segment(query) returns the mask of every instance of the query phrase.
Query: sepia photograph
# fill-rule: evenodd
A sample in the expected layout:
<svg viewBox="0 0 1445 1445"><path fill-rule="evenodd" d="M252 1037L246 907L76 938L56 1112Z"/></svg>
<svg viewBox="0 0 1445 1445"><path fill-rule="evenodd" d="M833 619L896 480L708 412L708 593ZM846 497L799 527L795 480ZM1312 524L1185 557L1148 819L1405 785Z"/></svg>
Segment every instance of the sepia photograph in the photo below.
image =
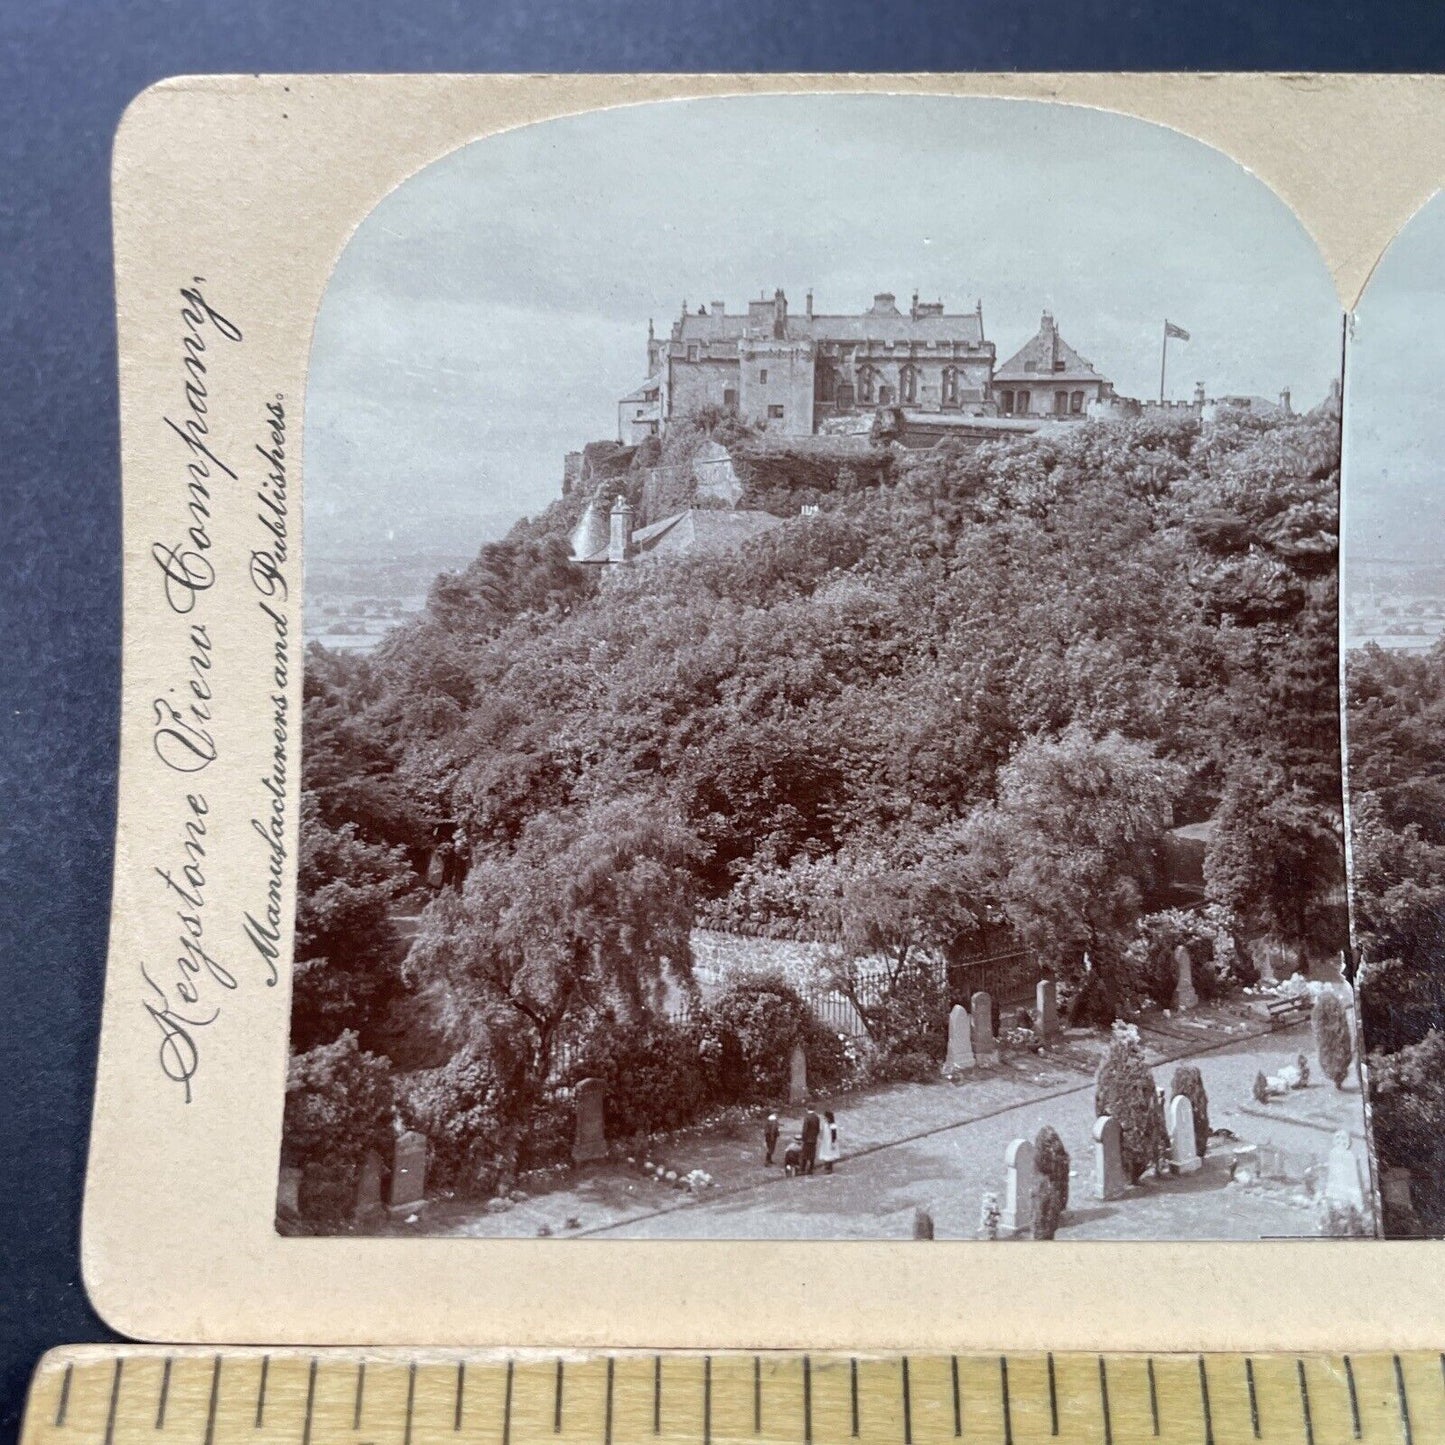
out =
<svg viewBox="0 0 1445 1445"><path fill-rule="evenodd" d="M1415 216L1383 256L1352 319L1344 438L1343 595L1352 899L1372 1126L1377 1157L1383 1234L1394 1239L1445 1236L1445 859L1445 572L1440 463L1445 431L1428 379L1445 315L1445 206L1438 195Z"/></svg>
<svg viewBox="0 0 1445 1445"><path fill-rule="evenodd" d="M1434 1099L1438 1007L1421 950L1438 938L1438 756L1412 725L1441 695L1439 549L1417 523L1433 439L1407 477L1368 455L1351 379L1346 460L1382 500L1347 515L1350 846L1382 871L1356 880L1352 945L1342 764L1339 577L1343 311L1315 242L1276 194L1223 153L1162 126L1079 105L915 95L733 96L625 106L527 126L464 146L405 179L360 222L339 256L316 318L304 405L304 703L292 1014L275 1226L285 1236L830 1240L1257 1240L1441 1232L1439 1131L1383 1099ZM1377 393L1391 423L1427 369L1390 339ZM1382 1196L1367 1132L1365 1072L1374 1096ZM1389 259L1368 294L1383 315Z"/></svg>

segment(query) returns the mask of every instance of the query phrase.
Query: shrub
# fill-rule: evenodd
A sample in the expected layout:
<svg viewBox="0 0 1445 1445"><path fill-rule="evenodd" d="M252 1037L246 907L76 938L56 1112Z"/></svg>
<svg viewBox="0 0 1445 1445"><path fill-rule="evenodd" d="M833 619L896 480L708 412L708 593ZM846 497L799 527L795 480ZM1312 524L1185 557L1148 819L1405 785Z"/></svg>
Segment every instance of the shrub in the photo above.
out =
<svg viewBox="0 0 1445 1445"><path fill-rule="evenodd" d="M947 1044L948 994L946 988L926 969L909 969L896 978L879 1001L865 1010L870 1033L884 1051L905 1055L923 1055L931 1059L935 1073L946 1056Z"/></svg>
<svg viewBox="0 0 1445 1445"><path fill-rule="evenodd" d="M1034 1142L1034 1165L1038 1174L1052 1184L1058 1196L1058 1207L1060 1212L1067 1207L1069 1194L1070 1156L1059 1135L1051 1126L1044 1125L1038 1132Z"/></svg>
<svg viewBox="0 0 1445 1445"><path fill-rule="evenodd" d="M799 994L778 974L764 974L736 980L711 1000L701 1019L701 1046L716 1063L717 1102L770 1103L787 1094L791 1053L795 1044L802 1043L807 1059L809 1088L815 1092L838 1087L845 1074L844 1050L838 1037L819 1024Z"/></svg>
<svg viewBox="0 0 1445 1445"><path fill-rule="evenodd" d="M1134 1030L1116 1027L1110 1046L1100 1063L1096 1076L1095 1114L1114 1117L1120 1125L1122 1160L1126 1177L1131 1184L1136 1183L1147 1168L1158 1160L1162 1151L1162 1123L1155 1084Z"/></svg>
<svg viewBox="0 0 1445 1445"><path fill-rule="evenodd" d="M1171 1078L1170 1090L1171 1096L1182 1095L1189 1099L1192 1108L1196 1153L1202 1158L1206 1153L1211 1131L1208 1108L1208 1098L1200 1070L1192 1065L1179 1065Z"/></svg>
<svg viewBox="0 0 1445 1445"><path fill-rule="evenodd" d="M574 1081L593 1076L605 1083L605 1130L609 1140L669 1131L693 1122L713 1103L718 1103L714 1073L705 1055L703 1029L697 1024L659 1019L628 1024L609 1017L593 1027L568 1076Z"/></svg>
<svg viewBox="0 0 1445 1445"><path fill-rule="evenodd" d="M303 1168L299 1198L300 1216L310 1222L335 1225L349 1218L354 1203L356 1182L363 1156L373 1148L386 1157L392 1142L393 1081L390 1061L361 1051L355 1031L347 1030L334 1041L292 1056L289 1066L284 1111L282 1164Z"/></svg>
<svg viewBox="0 0 1445 1445"><path fill-rule="evenodd" d="M431 1179L438 1187L470 1193L490 1194L503 1177L509 1132L502 1087L489 1060L465 1048L441 1068L413 1073L398 1083L399 1111L406 1125L426 1135L431 1143Z"/></svg>
<svg viewBox="0 0 1445 1445"><path fill-rule="evenodd" d="M1033 1188L1033 1210L1032 1237L1036 1240L1050 1240L1054 1238L1063 1213L1063 1204L1057 1187L1054 1181L1040 1174L1036 1177Z"/></svg>
<svg viewBox="0 0 1445 1445"><path fill-rule="evenodd" d="M1332 989L1322 989L1316 998L1312 1012L1312 1025L1317 1056L1323 1073L1332 1081L1337 1089L1341 1088L1350 1068L1353 1052L1347 1013L1339 997Z"/></svg>

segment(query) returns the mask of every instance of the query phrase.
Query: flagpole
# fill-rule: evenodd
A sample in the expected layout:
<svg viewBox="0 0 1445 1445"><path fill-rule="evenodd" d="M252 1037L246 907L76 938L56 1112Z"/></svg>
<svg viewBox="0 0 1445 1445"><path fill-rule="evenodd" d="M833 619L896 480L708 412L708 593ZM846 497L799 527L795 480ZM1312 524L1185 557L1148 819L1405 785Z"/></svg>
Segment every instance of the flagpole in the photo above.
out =
<svg viewBox="0 0 1445 1445"><path fill-rule="evenodd" d="M1161 348L1161 363L1160 380L1159 401L1162 406L1165 399L1165 377L1167 358L1167 344L1169 337L1169 324L1166 318L1164 322L1163 338Z"/></svg>

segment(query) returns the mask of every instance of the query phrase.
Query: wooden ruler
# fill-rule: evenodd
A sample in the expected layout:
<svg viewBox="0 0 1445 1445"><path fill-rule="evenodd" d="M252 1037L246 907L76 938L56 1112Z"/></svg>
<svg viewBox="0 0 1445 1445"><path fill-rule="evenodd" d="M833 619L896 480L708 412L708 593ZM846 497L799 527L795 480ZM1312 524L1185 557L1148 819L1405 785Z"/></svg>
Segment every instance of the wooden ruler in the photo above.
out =
<svg viewBox="0 0 1445 1445"><path fill-rule="evenodd" d="M564 1355L421 1351L121 1347L71 1347L47 1354L34 1376L21 1437L22 1445L519 1445L844 1445L852 1440L887 1445L1027 1445L1044 1442L1312 1445L1434 1445L1445 1440L1445 1354L1211 1355L1076 1354L849 1356L782 1353L577 1353Z"/></svg>

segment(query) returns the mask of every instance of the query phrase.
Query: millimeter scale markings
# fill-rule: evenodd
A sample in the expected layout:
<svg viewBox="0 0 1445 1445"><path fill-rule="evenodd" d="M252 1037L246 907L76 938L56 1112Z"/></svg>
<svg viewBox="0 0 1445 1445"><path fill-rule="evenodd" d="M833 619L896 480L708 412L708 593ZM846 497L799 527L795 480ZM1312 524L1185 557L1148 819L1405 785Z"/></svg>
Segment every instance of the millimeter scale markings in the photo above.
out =
<svg viewBox="0 0 1445 1445"><path fill-rule="evenodd" d="M21 1445L473 1445L846 1445L853 1440L875 1445L1074 1445L1353 1445L1445 1445L1445 1354L921 1354L538 1352L162 1348L143 1345L64 1348L45 1357L33 1377Z"/></svg>

